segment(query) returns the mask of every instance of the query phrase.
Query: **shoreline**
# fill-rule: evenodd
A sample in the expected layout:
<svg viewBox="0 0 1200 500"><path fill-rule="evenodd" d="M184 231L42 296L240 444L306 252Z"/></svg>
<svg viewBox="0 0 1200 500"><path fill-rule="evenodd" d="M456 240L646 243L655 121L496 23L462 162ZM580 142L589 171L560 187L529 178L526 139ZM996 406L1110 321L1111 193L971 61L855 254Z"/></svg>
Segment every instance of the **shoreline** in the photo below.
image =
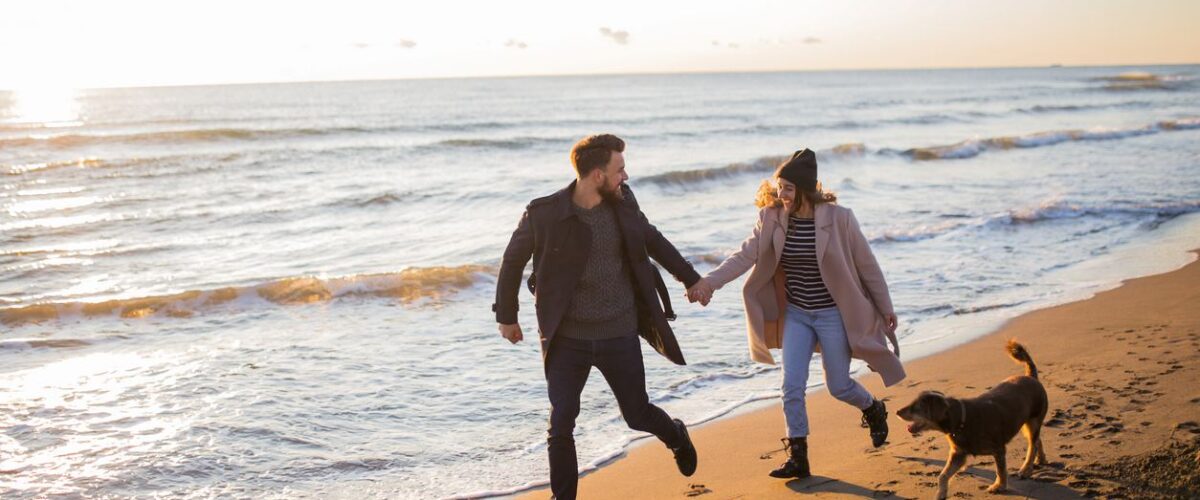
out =
<svg viewBox="0 0 1200 500"><path fill-rule="evenodd" d="M821 388L809 393L808 406L814 432L809 441L814 478L788 481L771 479L765 474L785 458L779 442L784 426L779 401L760 407L753 402L689 429L702 458L697 473L689 479L678 475L668 451L648 441L634 444L627 452L582 475L580 498L653 498L666 496L767 497L805 493L831 496L928 497L947 453L944 438L934 431L911 437L894 413L921 390L941 390L951 396L970 397L1020 370L1002 351L1003 342L1015 336L1031 350L1051 399L1044 440L1051 465L1039 467L1030 481L1013 477L1026 448L1020 435L1008 443L1010 492L1042 498L1075 498L1087 494L1155 496L1156 491L1141 491L1140 478L1095 472L1131 469L1102 461L1128 461L1175 446L1194 446L1188 439L1200 439L1200 425L1183 416L1195 413L1200 400L1186 382L1200 375L1200 313L1188 311L1185 304L1200 303L1200 263L1196 250L1186 253L1187 263L1170 271L1128 279L1086 297L1022 313L983 335L946 349L906 360L907 380L884 390L878 378L868 374L858 379L888 405L892 433L886 446L871 450L864 430L858 427L857 412L832 398ZM950 485L951 496L992 497L981 490L995 477L988 457L973 457ZM548 486L527 488L507 492L523 498L548 498ZM1135 344L1161 355L1131 358ZM1085 385L1075 381L1089 377L1096 378ZM1163 346L1183 344L1173 351Z"/></svg>

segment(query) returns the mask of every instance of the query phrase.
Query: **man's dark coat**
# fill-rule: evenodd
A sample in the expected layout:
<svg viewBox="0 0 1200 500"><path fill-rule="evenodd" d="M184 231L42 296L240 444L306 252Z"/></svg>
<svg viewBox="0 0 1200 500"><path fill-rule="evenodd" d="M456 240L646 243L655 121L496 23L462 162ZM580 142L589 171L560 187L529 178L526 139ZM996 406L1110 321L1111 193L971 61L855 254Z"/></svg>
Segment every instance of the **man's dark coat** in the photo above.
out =
<svg viewBox="0 0 1200 500"><path fill-rule="evenodd" d="M543 357L548 354L550 343L567 310L575 289L583 273L591 245L591 229L579 219L572 207L575 181L552 195L533 200L527 207L505 251L498 278L496 300L492 307L500 324L517 324L518 296L522 274L531 256L533 260L533 273L528 282L534 296ZM613 205L616 219L623 241L624 257L630 270L638 317L638 333L658 352L676 364L686 364L675 337L668 323L669 299L657 268L648 260L652 258L689 288L701 278L674 247L646 218L629 188L622 184L624 200Z"/></svg>

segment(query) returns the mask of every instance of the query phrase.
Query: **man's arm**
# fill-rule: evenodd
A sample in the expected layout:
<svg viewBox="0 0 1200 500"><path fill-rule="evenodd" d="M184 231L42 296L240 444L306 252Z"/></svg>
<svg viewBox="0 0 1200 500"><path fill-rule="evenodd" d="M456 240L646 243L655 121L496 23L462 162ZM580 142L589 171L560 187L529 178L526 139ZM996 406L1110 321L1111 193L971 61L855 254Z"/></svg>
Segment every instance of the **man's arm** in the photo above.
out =
<svg viewBox="0 0 1200 500"><path fill-rule="evenodd" d="M690 289L701 279L693 267L657 229L648 219L642 211L632 191L627 185L622 185L622 190L627 203L631 204L646 228L645 236L647 252L650 257L660 264L678 280Z"/></svg>
<svg viewBox="0 0 1200 500"><path fill-rule="evenodd" d="M663 235L656 228L639 209L638 213L646 228L645 234L647 251L650 257L660 264L686 287L690 288L700 280L700 276L693 267Z"/></svg>
<svg viewBox="0 0 1200 500"><path fill-rule="evenodd" d="M495 301L492 308L495 313L497 322L502 325L514 325L518 324L519 296L520 285L524 269L531 257L534 246L534 239L528 207L512 235L504 253L498 277Z"/></svg>

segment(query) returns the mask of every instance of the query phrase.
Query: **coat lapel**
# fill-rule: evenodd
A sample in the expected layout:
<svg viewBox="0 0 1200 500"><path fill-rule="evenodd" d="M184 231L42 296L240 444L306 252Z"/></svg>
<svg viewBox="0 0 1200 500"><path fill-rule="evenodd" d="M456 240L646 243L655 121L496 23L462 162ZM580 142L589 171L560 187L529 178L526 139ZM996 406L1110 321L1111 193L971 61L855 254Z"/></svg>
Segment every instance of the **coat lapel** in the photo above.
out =
<svg viewBox="0 0 1200 500"><path fill-rule="evenodd" d="M776 262L781 262L782 253L786 240L786 232L788 225L788 215L783 208L779 208L775 220L776 224L772 235L774 256Z"/></svg>
<svg viewBox="0 0 1200 500"><path fill-rule="evenodd" d="M817 205L814 210L814 223L817 228L815 235L816 239L816 249L818 262L822 261L828 247L828 243L830 236L830 228L833 224L832 217L832 213L827 204L823 203Z"/></svg>

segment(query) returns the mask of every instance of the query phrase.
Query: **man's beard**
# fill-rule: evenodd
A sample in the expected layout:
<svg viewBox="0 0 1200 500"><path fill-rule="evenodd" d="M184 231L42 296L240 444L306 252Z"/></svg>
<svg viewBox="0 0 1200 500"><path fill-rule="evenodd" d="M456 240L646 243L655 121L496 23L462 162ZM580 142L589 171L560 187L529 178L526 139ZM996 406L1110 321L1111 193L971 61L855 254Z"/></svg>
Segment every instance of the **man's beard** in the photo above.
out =
<svg viewBox="0 0 1200 500"><path fill-rule="evenodd" d="M621 184L618 184L615 189L609 190L606 185L602 185L598 191L604 201L616 204L623 201L623 193L621 189Z"/></svg>

